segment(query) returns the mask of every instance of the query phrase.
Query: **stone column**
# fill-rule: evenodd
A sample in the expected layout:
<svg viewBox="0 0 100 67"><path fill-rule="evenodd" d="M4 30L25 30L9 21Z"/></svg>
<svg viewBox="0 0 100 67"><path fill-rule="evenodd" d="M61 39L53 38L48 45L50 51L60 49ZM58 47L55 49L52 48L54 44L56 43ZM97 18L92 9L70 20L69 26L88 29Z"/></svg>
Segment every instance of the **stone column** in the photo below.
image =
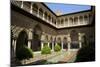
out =
<svg viewBox="0 0 100 67"><path fill-rule="evenodd" d="M68 26L70 26L69 17L68 19Z"/></svg>
<svg viewBox="0 0 100 67"><path fill-rule="evenodd" d="M42 18L44 21L44 11L43 14L43 18Z"/></svg>
<svg viewBox="0 0 100 67"><path fill-rule="evenodd" d="M68 51L70 51L70 47L71 43L70 34L68 34Z"/></svg>
<svg viewBox="0 0 100 67"><path fill-rule="evenodd" d="M78 25L80 25L80 20L78 15Z"/></svg>
<svg viewBox="0 0 100 67"><path fill-rule="evenodd" d="M28 48L31 48L31 40L28 40Z"/></svg>
<svg viewBox="0 0 100 67"><path fill-rule="evenodd" d="M50 43L48 41L48 47L50 47Z"/></svg>
<svg viewBox="0 0 100 67"><path fill-rule="evenodd" d="M79 42L79 48L82 48L82 42Z"/></svg>
<svg viewBox="0 0 100 67"><path fill-rule="evenodd" d="M70 49L70 45L71 45L69 41L68 43L68 52Z"/></svg>
<svg viewBox="0 0 100 67"><path fill-rule="evenodd" d="M39 17L39 7L38 10L37 16Z"/></svg>
<svg viewBox="0 0 100 67"><path fill-rule="evenodd" d="M23 7L23 2L22 0L21 7L22 9Z"/></svg>
<svg viewBox="0 0 100 67"><path fill-rule="evenodd" d="M63 41L61 44L61 48L63 51Z"/></svg>
<svg viewBox="0 0 100 67"><path fill-rule="evenodd" d="M54 42L52 42L52 51L54 51Z"/></svg>
<svg viewBox="0 0 100 67"><path fill-rule="evenodd" d="M83 15L83 23L81 24L85 24L85 20Z"/></svg>
<svg viewBox="0 0 100 67"><path fill-rule="evenodd" d="M14 57L15 57L14 45L14 38L12 41L11 47L12 45L11 50L11 56Z"/></svg>
<svg viewBox="0 0 100 67"><path fill-rule="evenodd" d="M32 13L33 5L32 7L33 3L32 4L31 2L30 13Z"/></svg>
<svg viewBox="0 0 100 67"><path fill-rule="evenodd" d="M28 48L31 48L32 42L31 44L32 36L33 36L32 33L32 29L30 29L28 35Z"/></svg>
<svg viewBox="0 0 100 67"><path fill-rule="evenodd" d="M83 47L82 46L81 38L82 36L80 32L79 35L79 48Z"/></svg>
<svg viewBox="0 0 100 67"><path fill-rule="evenodd" d="M14 41L14 58L16 55L16 38Z"/></svg>
<svg viewBox="0 0 100 67"><path fill-rule="evenodd" d="M41 50L43 48L43 44L44 44L42 40L41 42Z"/></svg>

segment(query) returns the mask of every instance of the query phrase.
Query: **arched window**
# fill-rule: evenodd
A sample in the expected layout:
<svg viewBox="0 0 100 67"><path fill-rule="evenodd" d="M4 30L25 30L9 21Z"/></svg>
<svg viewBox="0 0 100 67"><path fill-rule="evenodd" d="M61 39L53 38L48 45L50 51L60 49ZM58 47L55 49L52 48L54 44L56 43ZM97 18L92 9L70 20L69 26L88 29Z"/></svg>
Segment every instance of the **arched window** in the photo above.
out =
<svg viewBox="0 0 100 67"><path fill-rule="evenodd" d="M90 23L92 19L92 15L90 14L89 14L89 21Z"/></svg>
<svg viewBox="0 0 100 67"><path fill-rule="evenodd" d="M83 24L83 16L80 16L79 19L80 24Z"/></svg>
<svg viewBox="0 0 100 67"><path fill-rule="evenodd" d="M74 24L77 24L78 22L78 17L75 17L74 20Z"/></svg>
<svg viewBox="0 0 100 67"><path fill-rule="evenodd" d="M63 40L63 49L67 49L66 50L68 49L67 38L68 37L64 37Z"/></svg>
<svg viewBox="0 0 100 67"><path fill-rule="evenodd" d="M66 17L65 19L65 23L67 26L68 22L68 19Z"/></svg>
<svg viewBox="0 0 100 67"><path fill-rule="evenodd" d="M43 17L43 9L41 8L40 7L39 12L40 17Z"/></svg>
<svg viewBox="0 0 100 67"><path fill-rule="evenodd" d="M61 19L61 25L64 25L64 19Z"/></svg>
<svg viewBox="0 0 100 67"><path fill-rule="evenodd" d="M31 2L24 2L24 6L23 6L25 10L29 11L31 6Z"/></svg>
<svg viewBox="0 0 100 67"><path fill-rule="evenodd" d="M36 14L38 13L38 6L35 4L33 4L33 13Z"/></svg>
<svg viewBox="0 0 100 67"><path fill-rule="evenodd" d="M79 41L78 36L79 38L77 31L76 30L72 30L70 34L71 40L71 47L72 49L75 48L73 49L79 48Z"/></svg>
<svg viewBox="0 0 100 67"><path fill-rule="evenodd" d="M48 20L51 21L51 17L49 13L48 18Z"/></svg>
<svg viewBox="0 0 100 67"><path fill-rule="evenodd" d="M86 15L85 14L84 19L85 23L89 22L88 21L88 16Z"/></svg>
<svg viewBox="0 0 100 67"><path fill-rule="evenodd" d="M73 25L73 18L71 18L69 20L71 25L72 23Z"/></svg>
<svg viewBox="0 0 100 67"><path fill-rule="evenodd" d="M47 20L47 12L45 12L44 18Z"/></svg>

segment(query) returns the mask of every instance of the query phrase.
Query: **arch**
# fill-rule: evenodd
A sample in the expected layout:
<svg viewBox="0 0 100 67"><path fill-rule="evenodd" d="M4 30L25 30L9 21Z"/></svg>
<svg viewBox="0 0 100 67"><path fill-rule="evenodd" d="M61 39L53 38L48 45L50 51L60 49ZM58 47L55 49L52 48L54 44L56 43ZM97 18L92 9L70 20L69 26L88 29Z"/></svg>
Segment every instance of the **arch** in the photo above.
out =
<svg viewBox="0 0 100 67"><path fill-rule="evenodd" d="M84 21L87 22L88 20L88 16L86 14L84 17Z"/></svg>
<svg viewBox="0 0 100 67"><path fill-rule="evenodd" d="M43 16L43 9L41 7L39 10L39 14L42 18Z"/></svg>
<svg viewBox="0 0 100 67"><path fill-rule="evenodd" d="M73 18L69 18L70 23L73 24Z"/></svg>
<svg viewBox="0 0 100 67"><path fill-rule="evenodd" d="M22 30L19 34L17 40L16 47L16 51L21 47L25 45L26 46L28 46L28 36L25 30Z"/></svg>
<svg viewBox="0 0 100 67"><path fill-rule="evenodd" d="M38 6L35 4L33 4L33 9L32 7L33 13L36 13L37 15L38 11Z"/></svg>
<svg viewBox="0 0 100 67"><path fill-rule="evenodd" d="M57 40L57 44L60 45L61 48L61 37L58 37Z"/></svg>
<svg viewBox="0 0 100 67"><path fill-rule="evenodd" d="M33 32L33 36L32 43L31 47L33 51L40 51L41 49L41 40L42 30L39 24L38 24L34 27Z"/></svg>
<svg viewBox="0 0 100 67"><path fill-rule="evenodd" d="M48 42L48 35L45 36L45 41Z"/></svg>
<svg viewBox="0 0 100 67"><path fill-rule="evenodd" d="M51 21L51 17L49 13L48 18L48 20Z"/></svg>
<svg viewBox="0 0 100 67"><path fill-rule="evenodd" d="M87 38L85 34L83 37L82 35L82 47L88 46L87 45Z"/></svg>
<svg viewBox="0 0 100 67"><path fill-rule="evenodd" d="M59 36L57 39L57 42L61 42L61 38Z"/></svg>
<svg viewBox="0 0 100 67"><path fill-rule="evenodd" d="M64 37L63 40L64 43L68 42L67 41L67 37Z"/></svg>
<svg viewBox="0 0 100 67"><path fill-rule="evenodd" d="M65 24L68 24L68 18L65 18Z"/></svg>
<svg viewBox="0 0 100 67"><path fill-rule="evenodd" d="M74 20L74 24L77 24L78 22L78 17L75 17Z"/></svg>
<svg viewBox="0 0 100 67"><path fill-rule="evenodd" d="M82 25L83 21L83 16L80 16L79 19L79 20Z"/></svg>
<svg viewBox="0 0 100 67"><path fill-rule="evenodd" d="M50 40L50 47L52 50L52 46L53 38L51 35Z"/></svg>
<svg viewBox="0 0 100 67"><path fill-rule="evenodd" d="M70 34L71 40L71 48L75 48L73 49L79 48L79 44L78 37L78 32L76 30L72 30Z"/></svg>
<svg viewBox="0 0 100 67"><path fill-rule="evenodd" d="M67 49L66 50L68 49L67 38L68 37L64 37L63 40L63 49Z"/></svg>
<svg viewBox="0 0 100 67"><path fill-rule="evenodd" d="M48 15L46 11L44 14L45 14L44 17L47 21L47 19Z"/></svg>
<svg viewBox="0 0 100 67"><path fill-rule="evenodd" d="M64 19L61 19L61 25L65 24L64 23Z"/></svg>
<svg viewBox="0 0 100 67"><path fill-rule="evenodd" d="M25 6L26 4L25 8L27 9L27 8L30 9L31 3L32 2L24 2ZM26 7L26 6L27 6L28 7Z"/></svg>

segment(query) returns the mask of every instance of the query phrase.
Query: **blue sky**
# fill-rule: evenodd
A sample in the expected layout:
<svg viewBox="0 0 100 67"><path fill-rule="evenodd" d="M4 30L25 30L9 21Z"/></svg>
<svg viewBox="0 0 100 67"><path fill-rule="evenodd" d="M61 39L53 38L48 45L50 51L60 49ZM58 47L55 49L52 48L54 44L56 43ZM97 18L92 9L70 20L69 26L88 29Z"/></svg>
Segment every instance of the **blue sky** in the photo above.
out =
<svg viewBox="0 0 100 67"><path fill-rule="evenodd" d="M91 7L88 5L81 5L69 4L64 4L58 3L60 4L54 3L45 3L54 13L58 11L59 11L63 14L66 14L76 12L87 10L89 10Z"/></svg>

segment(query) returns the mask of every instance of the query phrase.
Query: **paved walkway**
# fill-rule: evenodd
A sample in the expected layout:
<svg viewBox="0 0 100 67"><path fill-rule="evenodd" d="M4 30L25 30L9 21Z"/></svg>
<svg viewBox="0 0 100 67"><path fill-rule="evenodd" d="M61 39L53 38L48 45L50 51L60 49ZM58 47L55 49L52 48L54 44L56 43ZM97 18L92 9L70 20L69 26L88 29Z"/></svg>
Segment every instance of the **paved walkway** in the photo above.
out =
<svg viewBox="0 0 100 67"><path fill-rule="evenodd" d="M49 62L59 63L62 62L60 63L67 62L74 62L76 58L76 53L78 52L74 51L69 51L71 52L61 52L60 55L59 55L55 57L53 57L47 60Z"/></svg>
<svg viewBox="0 0 100 67"><path fill-rule="evenodd" d="M24 60L20 62L23 64L34 64L40 61L45 60L46 60L47 63L57 63L70 62L74 62L76 58L76 55L77 51L62 51L60 52L52 52L52 54L46 55L41 55L41 53L36 53L34 56L34 58L30 58L29 60Z"/></svg>

